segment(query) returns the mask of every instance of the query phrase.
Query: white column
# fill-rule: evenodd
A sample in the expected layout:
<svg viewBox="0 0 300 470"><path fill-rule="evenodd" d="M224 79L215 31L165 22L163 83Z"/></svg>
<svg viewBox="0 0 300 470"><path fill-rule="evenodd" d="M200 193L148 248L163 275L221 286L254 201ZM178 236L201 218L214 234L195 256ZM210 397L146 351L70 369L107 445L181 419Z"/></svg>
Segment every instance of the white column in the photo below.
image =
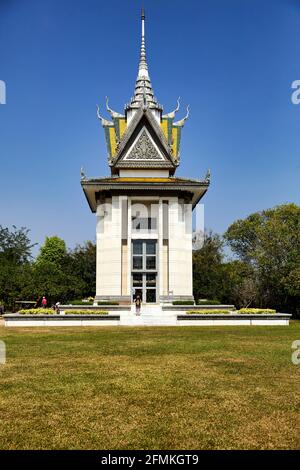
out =
<svg viewBox="0 0 300 470"><path fill-rule="evenodd" d="M174 296L193 296L192 275L192 237L191 216L192 210L191 205L185 205L183 213L182 212L178 201L178 197L171 197L169 200L169 291L173 293Z"/></svg>
<svg viewBox="0 0 300 470"><path fill-rule="evenodd" d="M159 289L157 289L157 297L164 294L164 287L163 283L164 283L163 269L164 269L163 265L164 261L163 240L163 202L162 198L159 199L158 218L158 253L158 260L157 258L158 266L158 271L157 280ZM158 298L157 301L159 300Z"/></svg>
<svg viewBox="0 0 300 470"><path fill-rule="evenodd" d="M96 269L97 273L96 278L96 296L121 296L121 204L118 196L112 196L111 203L107 199L105 204L99 205L97 209L97 262Z"/></svg>
<svg viewBox="0 0 300 470"><path fill-rule="evenodd" d="M131 197L128 197L128 250L127 254L128 258L127 257L128 275L128 295L132 296L131 279L131 264L132 252L131 254L132 246L132 233L131 212L131 207L132 203L131 201Z"/></svg>

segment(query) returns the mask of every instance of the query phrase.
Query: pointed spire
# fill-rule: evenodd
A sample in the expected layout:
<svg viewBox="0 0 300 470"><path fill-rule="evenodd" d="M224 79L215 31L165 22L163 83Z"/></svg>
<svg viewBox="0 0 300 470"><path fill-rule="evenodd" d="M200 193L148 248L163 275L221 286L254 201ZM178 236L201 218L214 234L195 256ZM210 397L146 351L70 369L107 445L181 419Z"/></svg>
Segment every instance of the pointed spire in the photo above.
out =
<svg viewBox="0 0 300 470"><path fill-rule="evenodd" d="M146 57L145 36L145 13L144 8L142 8L141 15L142 32L141 36L141 40L140 59L139 64L138 77L145 77L149 78L147 60L146 62Z"/></svg>
<svg viewBox="0 0 300 470"><path fill-rule="evenodd" d="M126 109L144 107L146 102L147 107L161 111L162 107L158 104L156 99L154 95L148 70L148 66L146 57L145 34L145 11L142 7L141 16L141 40L140 55L138 71L137 79L136 80L134 97L132 98L130 103Z"/></svg>

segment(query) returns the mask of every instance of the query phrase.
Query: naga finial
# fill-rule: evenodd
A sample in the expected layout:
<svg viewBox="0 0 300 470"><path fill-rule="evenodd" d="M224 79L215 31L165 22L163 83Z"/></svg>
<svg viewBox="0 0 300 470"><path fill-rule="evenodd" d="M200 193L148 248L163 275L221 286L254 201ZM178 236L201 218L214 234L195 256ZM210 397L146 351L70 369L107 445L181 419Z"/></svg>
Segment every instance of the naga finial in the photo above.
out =
<svg viewBox="0 0 300 470"><path fill-rule="evenodd" d="M212 170L208 169L204 180L206 183L210 183L211 177L211 171Z"/></svg>
<svg viewBox="0 0 300 470"><path fill-rule="evenodd" d="M85 171L84 173L84 169L82 166L80 170L81 180L85 180L86 178Z"/></svg>
<svg viewBox="0 0 300 470"><path fill-rule="evenodd" d="M186 116L182 119L172 124L175 126L182 127L183 127L185 123L188 118L190 113L189 108L190 110L190 105L187 106Z"/></svg>
<svg viewBox="0 0 300 470"><path fill-rule="evenodd" d="M174 118L176 113L177 113L180 107L180 97L178 97L177 101L177 105L175 109L171 112L164 115L163 114L163 118Z"/></svg>
<svg viewBox="0 0 300 470"><path fill-rule="evenodd" d="M121 114L112 110L109 106L109 99L106 95L106 108L107 110L113 118L119 117L123 117L125 116Z"/></svg>
<svg viewBox="0 0 300 470"><path fill-rule="evenodd" d="M97 111L97 116L98 118L101 122L102 126L106 126L113 125L113 122L111 121L109 121L102 117L100 113L100 109L98 105L96 105Z"/></svg>

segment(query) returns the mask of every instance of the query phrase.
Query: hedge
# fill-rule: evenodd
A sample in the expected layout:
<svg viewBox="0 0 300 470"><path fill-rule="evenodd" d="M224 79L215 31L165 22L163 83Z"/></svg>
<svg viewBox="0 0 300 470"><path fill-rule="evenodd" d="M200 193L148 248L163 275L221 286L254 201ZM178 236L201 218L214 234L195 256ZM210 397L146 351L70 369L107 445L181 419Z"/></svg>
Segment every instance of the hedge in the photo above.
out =
<svg viewBox="0 0 300 470"><path fill-rule="evenodd" d="M197 303L197 305L220 305L220 301L216 300L212 299L214 300L208 299L210 300L199 300ZM182 301L178 300L179 301L173 301L172 304L175 305L195 305L195 303L193 301L183 300Z"/></svg>
<svg viewBox="0 0 300 470"><path fill-rule="evenodd" d="M51 308L32 308L30 309L21 309L16 313L23 314L32 314L30 315L39 314L43 314L48 315L57 313Z"/></svg>
<svg viewBox="0 0 300 470"><path fill-rule="evenodd" d="M275 314L277 310L269 309L263 309L249 308L245 308L231 313L238 314ZM204 309L194 310L185 312L188 314L228 314L232 312L228 310L216 310Z"/></svg>
<svg viewBox="0 0 300 470"><path fill-rule="evenodd" d="M275 314L276 312L276 310L272 309L268 309L250 308L243 308L237 311L238 314Z"/></svg>
<svg viewBox="0 0 300 470"><path fill-rule="evenodd" d="M35 309L22 309L18 311L19 314L26 315L39 315L37 314L51 315L56 314L56 311L52 309L42 308L39 308ZM68 313L66 314L87 315L107 315L108 313L107 311L95 310L73 310L71 309L66 311Z"/></svg>
<svg viewBox="0 0 300 470"><path fill-rule="evenodd" d="M67 302L66 305L77 306L85 306L83 305L92 306L93 304L93 302L91 301L87 301L87 302L72 300L74 301Z"/></svg>
<svg viewBox="0 0 300 470"><path fill-rule="evenodd" d="M99 301L98 300L97 305L101 306L102 305L112 306L115 305L119 305L119 302L115 301Z"/></svg>
<svg viewBox="0 0 300 470"><path fill-rule="evenodd" d="M87 310L89 309L83 310L73 310L71 309L64 312L67 314L71 314L86 315L107 315L108 313L108 311L98 310Z"/></svg>
<svg viewBox="0 0 300 470"><path fill-rule="evenodd" d="M212 315L219 314L228 314L231 312L228 310L218 310L204 309L200 309L198 310L194 310L188 311L185 313L190 314L214 314Z"/></svg>

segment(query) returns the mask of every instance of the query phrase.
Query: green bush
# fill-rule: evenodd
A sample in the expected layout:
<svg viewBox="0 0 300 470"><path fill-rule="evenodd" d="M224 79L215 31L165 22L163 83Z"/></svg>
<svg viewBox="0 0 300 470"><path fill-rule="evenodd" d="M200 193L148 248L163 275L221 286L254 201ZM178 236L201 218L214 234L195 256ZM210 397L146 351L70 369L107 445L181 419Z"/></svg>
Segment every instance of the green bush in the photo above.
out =
<svg viewBox="0 0 300 470"><path fill-rule="evenodd" d="M220 305L220 301L218 300L213 300L207 299L209 300L199 300L197 303L197 305Z"/></svg>
<svg viewBox="0 0 300 470"><path fill-rule="evenodd" d="M98 310L87 310L89 309L83 310L75 310L71 309L69 310L65 310L65 314L69 314L88 315L107 315L108 313L108 311Z"/></svg>
<svg viewBox="0 0 300 470"><path fill-rule="evenodd" d="M93 305L93 302L91 301L87 301L85 302L81 300L73 300L71 301L66 303L66 305L82 306L86 305L89 306Z"/></svg>
<svg viewBox="0 0 300 470"><path fill-rule="evenodd" d="M98 300L97 305L106 305L108 306L119 305L119 302L115 301L99 301Z"/></svg>
<svg viewBox="0 0 300 470"><path fill-rule="evenodd" d="M20 314L34 315L35 314L43 314L48 315L53 314L56 312L51 308L32 308L30 309L21 309L17 312Z"/></svg>
<svg viewBox="0 0 300 470"><path fill-rule="evenodd" d="M268 309L250 308L243 308L237 311L238 314L275 314L276 312L276 310L272 309Z"/></svg>
<svg viewBox="0 0 300 470"><path fill-rule="evenodd" d="M194 302L193 301L183 300L182 301L178 300L179 301L173 301L172 304L175 305L194 305Z"/></svg>
<svg viewBox="0 0 300 470"><path fill-rule="evenodd" d="M19 314L26 315L39 315L37 314L51 315L56 314L55 310L51 309L43 308L38 308L34 309L23 309L18 312ZM83 310L75 310L71 309L69 310L65 310L65 314L92 315L90 314L100 315L98 314L105 315L109 313L107 311L97 310L87 310L89 309Z"/></svg>
<svg viewBox="0 0 300 470"><path fill-rule="evenodd" d="M228 310L220 310L204 309L200 309L198 310L190 310L185 313L190 314L228 314L231 312Z"/></svg>

